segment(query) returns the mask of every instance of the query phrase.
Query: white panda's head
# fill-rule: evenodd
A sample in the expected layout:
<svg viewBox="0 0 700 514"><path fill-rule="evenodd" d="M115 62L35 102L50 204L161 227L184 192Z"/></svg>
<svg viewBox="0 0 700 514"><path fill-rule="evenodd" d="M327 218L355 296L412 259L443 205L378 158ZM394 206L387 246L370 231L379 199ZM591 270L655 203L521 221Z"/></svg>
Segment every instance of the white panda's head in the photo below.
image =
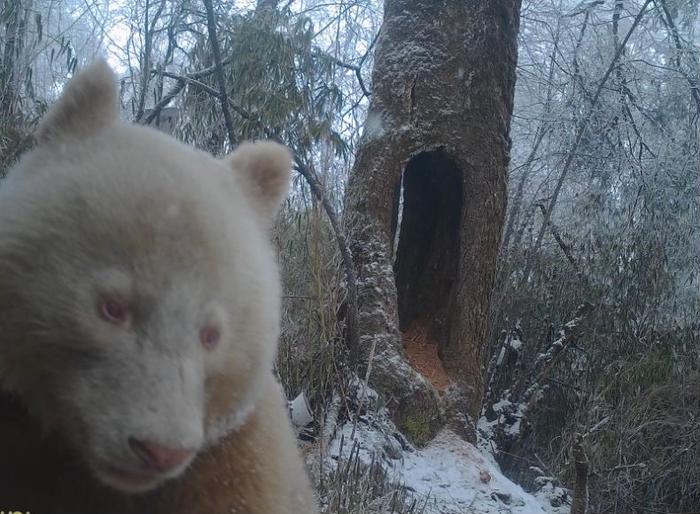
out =
<svg viewBox="0 0 700 514"><path fill-rule="evenodd" d="M18 396L44 428L59 433L102 482L127 492L146 491L183 472L200 450L236 428L254 407L259 382L272 367L279 328L279 279L267 231L288 188L292 157L283 146L269 142L243 144L223 161L191 148L155 130L119 121L115 78L106 63L98 62L76 76L44 119L37 134L37 147L23 158L0 185L0 388Z"/></svg>

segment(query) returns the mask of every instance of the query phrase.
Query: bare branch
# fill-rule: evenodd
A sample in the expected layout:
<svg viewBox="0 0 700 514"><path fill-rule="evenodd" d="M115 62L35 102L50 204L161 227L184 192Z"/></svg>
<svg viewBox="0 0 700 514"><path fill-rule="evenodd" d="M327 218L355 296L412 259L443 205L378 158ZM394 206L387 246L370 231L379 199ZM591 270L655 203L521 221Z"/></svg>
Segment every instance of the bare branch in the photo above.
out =
<svg viewBox="0 0 700 514"><path fill-rule="evenodd" d="M231 148L236 147L236 139L230 112L228 99L219 44L216 32L216 22L211 0L203 0L206 9L208 33L215 65L215 76L217 80L219 89L219 97L226 127L229 141Z"/></svg>
<svg viewBox="0 0 700 514"><path fill-rule="evenodd" d="M162 109L166 107L184 88L187 83L190 83L206 90L215 97L219 99L219 93L213 90L204 84L198 81L198 79L204 78L214 73L217 66L212 66L202 70L185 75L179 75L162 70L152 71L152 74L156 74L177 80L176 84L153 108L145 118L141 121L145 124L149 124L158 116ZM234 57L230 57L220 62L223 65L230 63Z"/></svg>
<svg viewBox="0 0 700 514"><path fill-rule="evenodd" d="M160 113L173 99L176 96L183 90L187 82L183 79L178 81L174 87L164 96L161 99L151 110L141 121L147 125L153 122L153 121Z"/></svg>
<svg viewBox="0 0 700 514"><path fill-rule="evenodd" d="M683 76L689 84L693 98L695 102L698 114L700 115L700 86L697 80L693 80L685 70L683 69L681 59L683 48L678 31L672 16L667 7L665 0L654 0L654 3L663 11L662 21L669 31L677 51L676 61L677 69Z"/></svg>
<svg viewBox="0 0 700 514"><path fill-rule="evenodd" d="M351 70L355 73L359 85L364 95L368 97L371 96L371 91L366 86L362 74L362 66L371 52L378 38L378 34L376 34L364 55L360 59L358 64L351 64L343 61L325 52L317 50L317 54L328 59L335 64L340 67Z"/></svg>
<svg viewBox="0 0 700 514"><path fill-rule="evenodd" d="M152 55L153 39L156 24L162 13L165 6L165 0L161 1L152 20L149 21L150 17L150 1L146 1L144 16L144 40L143 59L141 73L141 81L137 107L137 111L135 117L136 121L140 121L144 114L146 97L150 80Z"/></svg>
<svg viewBox="0 0 700 514"><path fill-rule="evenodd" d="M552 214L555 208L564 182L567 176L576 155L583 136L586 130L603 89L608 79L614 70L617 62L624 50L629 39L639 24L652 0L646 0L633 22L624 39L617 50L604 75L599 83L594 95L587 115L579 122L574 142L567 156L564 166L556 184L554 191L545 214L532 252L530 252L523 276L522 282L525 283L529 278L532 260L532 256L536 254L541 246L546 231L550 222Z"/></svg>
<svg viewBox="0 0 700 514"><path fill-rule="evenodd" d="M551 232L556 241L560 247L565 256L572 266L576 272L580 275L581 271L576 260L571 253L569 246L565 244L559 232L552 222L550 220L549 227ZM535 207L539 207L544 217L547 213L546 208L542 203L537 203Z"/></svg>

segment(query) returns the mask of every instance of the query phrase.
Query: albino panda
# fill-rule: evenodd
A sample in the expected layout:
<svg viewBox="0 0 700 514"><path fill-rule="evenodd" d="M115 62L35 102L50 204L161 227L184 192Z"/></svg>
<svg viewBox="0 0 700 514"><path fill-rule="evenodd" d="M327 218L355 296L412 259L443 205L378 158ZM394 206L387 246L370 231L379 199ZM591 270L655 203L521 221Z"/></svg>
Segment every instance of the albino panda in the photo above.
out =
<svg viewBox="0 0 700 514"><path fill-rule="evenodd" d="M316 514L315 500L288 421L282 391L271 372L279 332L280 288L275 260L267 232L288 189L292 157L284 147L273 142L246 143L222 161L184 145L155 130L119 121L115 78L106 63L98 62L75 77L39 128L36 148L23 158L0 185L0 508L40 514Z"/></svg>

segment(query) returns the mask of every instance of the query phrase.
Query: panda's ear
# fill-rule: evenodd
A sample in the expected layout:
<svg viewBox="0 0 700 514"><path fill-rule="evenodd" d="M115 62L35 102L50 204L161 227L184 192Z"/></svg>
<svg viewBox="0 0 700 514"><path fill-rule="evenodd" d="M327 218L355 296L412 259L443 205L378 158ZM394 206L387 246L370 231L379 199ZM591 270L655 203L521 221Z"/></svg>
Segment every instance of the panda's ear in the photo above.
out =
<svg viewBox="0 0 700 514"><path fill-rule="evenodd" d="M65 87L58 101L47 113L40 124L36 134L39 145L63 141L88 136L118 120L118 95L115 75L107 63L103 60L98 60L75 75Z"/></svg>
<svg viewBox="0 0 700 514"><path fill-rule="evenodd" d="M245 142L238 146L230 155L225 158L227 165L231 167L245 190L246 195L250 198L255 208L267 224L271 224L275 217L282 202L287 195L289 190L293 159L290 150L283 145L270 141L259 141L257 142Z"/></svg>

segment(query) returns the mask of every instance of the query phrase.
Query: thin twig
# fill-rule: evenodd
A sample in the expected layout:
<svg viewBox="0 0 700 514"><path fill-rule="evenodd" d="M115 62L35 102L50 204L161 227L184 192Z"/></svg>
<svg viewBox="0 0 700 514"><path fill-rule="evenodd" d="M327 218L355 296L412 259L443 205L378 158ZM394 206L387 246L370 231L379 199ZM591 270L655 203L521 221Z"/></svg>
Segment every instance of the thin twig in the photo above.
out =
<svg viewBox="0 0 700 514"><path fill-rule="evenodd" d="M554 224L550 222L549 225L550 231L567 259L578 274L582 273L578 265L577 261L571 253L569 246L565 244L558 231ZM546 207L541 203L537 203L535 207L539 207L543 215L546 216Z"/></svg>
<svg viewBox="0 0 700 514"><path fill-rule="evenodd" d="M351 251L337 215L333 207L325 194L321 185L317 178L299 158L295 157L296 166L298 171L306 180L312 192L321 203L328 217L337 240L344 266L347 285L347 316L348 346L350 353L350 360L352 365L356 365L359 357L358 301L357 296L357 287Z"/></svg>
<svg viewBox="0 0 700 514"><path fill-rule="evenodd" d="M142 120L142 123L149 124L160 114L161 110L167 106L184 88L187 83L203 86L201 82L197 84L193 82L211 75L217 70L215 65L199 71L190 73L186 75L179 75L161 70L154 70L151 74L157 74L174 79L176 83L173 87L149 112ZM233 60L233 55L221 61L222 66L228 64ZM219 99L218 91L214 96Z"/></svg>
<svg viewBox="0 0 700 514"><path fill-rule="evenodd" d="M588 126L599 98L608 79L614 70L617 62L624 50L629 39L639 24L652 0L646 0L641 9L637 15L610 63L607 70L599 83L591 102L588 113L579 123L573 145L567 156L563 169L559 177L542 222L533 250L529 253L528 258L523 275L522 283L526 283L529 278L533 255L537 254L551 219L552 214L556 206L561 189L576 156L578 147Z"/></svg>
<svg viewBox="0 0 700 514"><path fill-rule="evenodd" d="M317 54L324 58L328 59L338 66L353 71L355 74L359 85L362 90L364 95L368 97L372 94L365 84L362 75L362 66L371 52L376 42L379 32L374 37L367 50L357 64L351 64L341 60L325 52L318 50Z"/></svg>
<svg viewBox="0 0 700 514"><path fill-rule="evenodd" d="M681 73L688 83L690 87L691 93L695 102L698 113L700 115L700 87L696 78L695 81L683 68L681 58L683 48L680 36L672 16L667 7L665 0L654 0L654 3L660 8L664 15L661 17L662 21L669 31L677 51L676 60L677 71Z"/></svg>
<svg viewBox="0 0 700 514"><path fill-rule="evenodd" d="M145 107L145 101L150 80L151 70L152 52L153 38L156 24L163 12L165 5L165 0L161 1L152 20L149 23L150 5L148 1L146 2L144 16L144 28L145 32L144 37L143 61L141 82L136 115L136 120L139 121L143 118Z"/></svg>
<svg viewBox="0 0 700 514"><path fill-rule="evenodd" d="M220 49L216 31L216 22L213 8L211 0L203 0L207 16L207 27L215 65L215 76L217 80L219 89L219 98L231 149L236 146L236 139L229 107L228 96L227 94Z"/></svg>
<svg viewBox="0 0 700 514"><path fill-rule="evenodd" d="M142 120L142 123L147 125L153 122L153 121L160 113L173 99L176 96L183 90L187 82L184 80L178 80L171 90L164 96L161 99L149 112Z"/></svg>

